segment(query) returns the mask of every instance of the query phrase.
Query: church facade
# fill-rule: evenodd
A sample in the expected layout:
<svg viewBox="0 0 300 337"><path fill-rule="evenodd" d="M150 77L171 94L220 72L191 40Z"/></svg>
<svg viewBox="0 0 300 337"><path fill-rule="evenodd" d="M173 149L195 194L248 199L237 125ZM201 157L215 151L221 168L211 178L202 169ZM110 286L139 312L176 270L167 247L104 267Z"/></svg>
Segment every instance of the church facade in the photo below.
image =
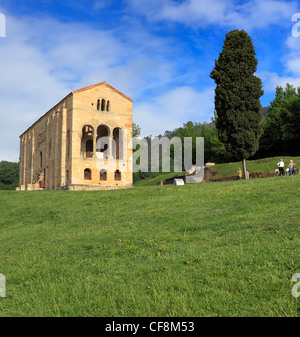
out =
<svg viewBox="0 0 300 337"><path fill-rule="evenodd" d="M132 150L130 145L132 138L132 100L105 82L77 90L72 92L45 114L20 136L20 190L95 190L119 188L132 186Z"/></svg>

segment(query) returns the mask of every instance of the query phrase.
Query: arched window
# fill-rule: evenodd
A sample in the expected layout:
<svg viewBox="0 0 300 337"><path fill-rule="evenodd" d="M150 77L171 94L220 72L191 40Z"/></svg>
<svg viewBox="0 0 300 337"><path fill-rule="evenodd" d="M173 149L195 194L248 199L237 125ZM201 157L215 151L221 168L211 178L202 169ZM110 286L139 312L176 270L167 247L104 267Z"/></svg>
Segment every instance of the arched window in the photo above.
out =
<svg viewBox="0 0 300 337"><path fill-rule="evenodd" d="M100 125L97 130L97 141L96 145L97 157L100 158L105 159L109 154L109 138L110 132L109 128L105 125Z"/></svg>
<svg viewBox="0 0 300 337"><path fill-rule="evenodd" d="M124 159L124 142L123 137L124 139L124 133L122 129L120 128L115 128L113 131L113 141L114 139L113 146L113 157L116 159Z"/></svg>
<svg viewBox="0 0 300 337"><path fill-rule="evenodd" d="M43 155L41 151L40 153L40 168L44 167L43 166Z"/></svg>
<svg viewBox="0 0 300 337"><path fill-rule="evenodd" d="M97 109L99 112L100 108L100 99L98 99L97 102Z"/></svg>
<svg viewBox="0 0 300 337"><path fill-rule="evenodd" d="M87 158L92 158L93 156L94 147L93 144L93 140L94 130L92 126L88 125L87 125L83 127L82 132L81 151L81 156Z"/></svg>
<svg viewBox="0 0 300 337"><path fill-rule="evenodd" d="M118 169L116 172L115 170L115 181L121 181L121 173Z"/></svg>
<svg viewBox="0 0 300 337"><path fill-rule="evenodd" d="M86 158L92 158L93 156L93 140L87 140L86 143Z"/></svg>
<svg viewBox="0 0 300 337"><path fill-rule="evenodd" d="M92 174L90 169L85 169L84 172L84 180L92 180Z"/></svg>
<svg viewBox="0 0 300 337"><path fill-rule="evenodd" d="M110 101L107 101L106 111L109 112L110 110Z"/></svg>
<svg viewBox="0 0 300 337"><path fill-rule="evenodd" d="M100 181L107 181L107 171L103 169L103 170L100 171Z"/></svg>
<svg viewBox="0 0 300 337"><path fill-rule="evenodd" d="M105 111L106 103L105 99L102 99L101 104L101 111Z"/></svg>

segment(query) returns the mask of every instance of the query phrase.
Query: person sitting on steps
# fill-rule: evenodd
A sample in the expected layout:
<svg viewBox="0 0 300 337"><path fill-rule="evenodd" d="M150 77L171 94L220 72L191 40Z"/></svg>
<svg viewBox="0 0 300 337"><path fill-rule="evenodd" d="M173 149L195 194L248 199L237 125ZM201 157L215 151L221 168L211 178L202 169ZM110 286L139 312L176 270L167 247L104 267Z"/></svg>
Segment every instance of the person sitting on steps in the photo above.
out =
<svg viewBox="0 0 300 337"><path fill-rule="evenodd" d="M241 180L242 178L242 169L240 168L238 168L237 172L237 176L236 180Z"/></svg>

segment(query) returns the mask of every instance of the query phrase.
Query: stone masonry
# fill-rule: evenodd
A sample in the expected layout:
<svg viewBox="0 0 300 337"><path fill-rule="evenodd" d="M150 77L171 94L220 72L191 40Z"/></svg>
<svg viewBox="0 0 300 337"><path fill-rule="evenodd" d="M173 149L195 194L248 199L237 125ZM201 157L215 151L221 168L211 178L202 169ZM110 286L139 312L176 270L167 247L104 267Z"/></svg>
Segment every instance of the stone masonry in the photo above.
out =
<svg viewBox="0 0 300 337"><path fill-rule="evenodd" d="M45 114L20 136L20 190L55 190L59 189L70 190L90 190L124 188L132 186L132 152L130 144L132 139L132 100L106 83L106 81L92 86L77 90L72 92Z"/></svg>

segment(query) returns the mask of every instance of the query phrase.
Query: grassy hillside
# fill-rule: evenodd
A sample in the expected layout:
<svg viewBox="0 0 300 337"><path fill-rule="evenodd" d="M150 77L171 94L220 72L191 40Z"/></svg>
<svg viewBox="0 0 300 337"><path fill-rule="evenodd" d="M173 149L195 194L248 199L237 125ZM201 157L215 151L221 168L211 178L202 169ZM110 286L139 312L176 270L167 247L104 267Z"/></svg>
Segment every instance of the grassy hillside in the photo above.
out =
<svg viewBox="0 0 300 337"><path fill-rule="evenodd" d="M281 158L285 161L285 168L287 168L290 160L292 159L295 163L295 168L300 168L300 157L287 157L275 157L255 160L247 160L247 169L251 175L253 173L274 174L275 169L277 168L277 164ZM242 166L242 162L234 163L218 164L211 168L216 174L214 177L214 179L233 176L236 176L237 168Z"/></svg>
<svg viewBox="0 0 300 337"><path fill-rule="evenodd" d="M255 160L247 160L247 168L251 176L256 174L269 175L273 176L274 172L277 167L277 163L280 161L281 157L274 157L270 158L267 158ZM220 180L231 177L234 179L236 176L238 167L242 167L242 162L235 162L231 163L218 164L210 168L212 174L211 178L214 180ZM181 174L172 172L170 173L162 173L158 176L138 181L133 185L137 186L154 186L159 182L171 178L175 175ZM291 158L296 164L295 168L300 168L300 157L285 157L285 156L281 158L284 159L286 169Z"/></svg>
<svg viewBox="0 0 300 337"><path fill-rule="evenodd" d="M0 192L0 272L7 277L7 298L0 298L0 316L247 316L299 316L300 310L299 300L291 296L291 276L300 270L299 243L300 197L300 176L288 177L181 186L143 187L126 190L95 192Z"/></svg>
<svg viewBox="0 0 300 337"><path fill-rule="evenodd" d="M134 186L138 187L139 186L153 186L157 185L160 181L164 181L165 180L181 174L182 174L183 176L184 172L179 173L169 172L167 173L162 173L157 175L157 176L140 180L134 183Z"/></svg>

